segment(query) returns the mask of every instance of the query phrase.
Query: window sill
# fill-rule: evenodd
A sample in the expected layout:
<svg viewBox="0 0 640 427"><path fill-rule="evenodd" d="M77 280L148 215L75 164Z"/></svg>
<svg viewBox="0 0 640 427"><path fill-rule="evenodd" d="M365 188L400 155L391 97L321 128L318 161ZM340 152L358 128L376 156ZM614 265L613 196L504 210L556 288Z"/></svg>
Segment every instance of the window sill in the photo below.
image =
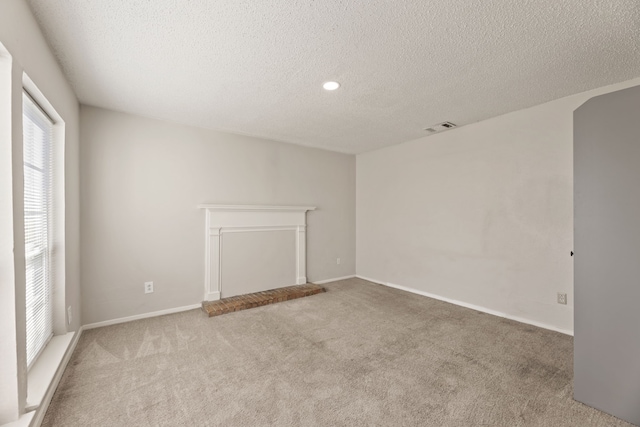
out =
<svg viewBox="0 0 640 427"><path fill-rule="evenodd" d="M31 412L29 413L23 414L18 420L5 424L1 425L0 427L30 427L35 416L35 412Z"/></svg>
<svg viewBox="0 0 640 427"><path fill-rule="evenodd" d="M62 364L64 357L71 348L72 341L77 332L69 332L69 333L52 337L50 341L45 348L29 371L27 377L27 391L28 389L27 401L25 411L30 412L36 410L41 406L46 395L56 375Z"/></svg>

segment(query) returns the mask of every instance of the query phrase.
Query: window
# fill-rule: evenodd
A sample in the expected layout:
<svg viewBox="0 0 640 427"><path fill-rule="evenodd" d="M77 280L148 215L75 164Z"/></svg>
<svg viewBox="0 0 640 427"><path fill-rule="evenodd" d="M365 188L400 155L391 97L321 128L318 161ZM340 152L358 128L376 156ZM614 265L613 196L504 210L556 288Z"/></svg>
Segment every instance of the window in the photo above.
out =
<svg viewBox="0 0 640 427"><path fill-rule="evenodd" d="M24 180L24 213L26 276L26 345L27 365L30 367L53 335L52 290L52 257L51 248L53 219L52 214L52 156L53 122L49 117L25 91L23 97L23 138Z"/></svg>

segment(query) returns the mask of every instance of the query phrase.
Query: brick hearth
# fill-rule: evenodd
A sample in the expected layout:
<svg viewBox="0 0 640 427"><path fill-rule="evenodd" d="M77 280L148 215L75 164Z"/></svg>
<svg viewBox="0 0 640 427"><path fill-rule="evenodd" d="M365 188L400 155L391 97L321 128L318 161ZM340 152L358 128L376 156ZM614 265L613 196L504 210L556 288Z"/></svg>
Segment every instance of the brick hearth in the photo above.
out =
<svg viewBox="0 0 640 427"><path fill-rule="evenodd" d="M216 301L203 301L202 308L209 317L212 317L228 313L285 301L309 296L321 293L326 292L325 288L319 285L311 284L298 285L260 292L226 298Z"/></svg>

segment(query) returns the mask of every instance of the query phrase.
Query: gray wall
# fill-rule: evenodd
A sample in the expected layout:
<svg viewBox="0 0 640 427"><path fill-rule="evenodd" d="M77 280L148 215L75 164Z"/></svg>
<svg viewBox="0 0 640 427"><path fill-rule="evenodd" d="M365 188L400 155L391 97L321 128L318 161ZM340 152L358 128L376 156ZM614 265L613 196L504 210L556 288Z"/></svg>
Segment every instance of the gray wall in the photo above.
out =
<svg viewBox="0 0 640 427"><path fill-rule="evenodd" d="M400 286L460 304L569 334L573 332L573 260L568 255L573 246L573 153L573 111L591 97L640 84L640 78L571 96L417 140L357 155L357 274L380 283ZM568 293L568 305L557 304L557 292Z"/></svg>
<svg viewBox="0 0 640 427"><path fill-rule="evenodd" d="M574 398L580 401L640 426L640 167L640 86L593 98L575 111L574 122L575 285Z"/></svg>
<svg viewBox="0 0 640 427"><path fill-rule="evenodd" d="M81 107L81 181L83 321L87 324L200 303L204 292L204 212L196 207L203 203L318 206L318 210L307 213L307 279L317 281L355 274L355 156L179 125L91 107ZM155 293L144 295L143 288L144 281L154 281ZM336 264L336 257L341 257L341 265Z"/></svg>

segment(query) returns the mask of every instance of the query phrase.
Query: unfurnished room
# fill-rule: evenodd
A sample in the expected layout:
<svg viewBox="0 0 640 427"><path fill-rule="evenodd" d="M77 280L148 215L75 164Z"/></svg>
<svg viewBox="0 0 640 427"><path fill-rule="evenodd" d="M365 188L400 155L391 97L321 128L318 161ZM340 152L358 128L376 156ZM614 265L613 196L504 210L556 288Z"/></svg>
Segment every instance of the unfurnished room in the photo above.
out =
<svg viewBox="0 0 640 427"><path fill-rule="evenodd" d="M640 427L640 5L637 0L541 0L537 1L399 0L0 0L0 427L232 426Z"/></svg>

